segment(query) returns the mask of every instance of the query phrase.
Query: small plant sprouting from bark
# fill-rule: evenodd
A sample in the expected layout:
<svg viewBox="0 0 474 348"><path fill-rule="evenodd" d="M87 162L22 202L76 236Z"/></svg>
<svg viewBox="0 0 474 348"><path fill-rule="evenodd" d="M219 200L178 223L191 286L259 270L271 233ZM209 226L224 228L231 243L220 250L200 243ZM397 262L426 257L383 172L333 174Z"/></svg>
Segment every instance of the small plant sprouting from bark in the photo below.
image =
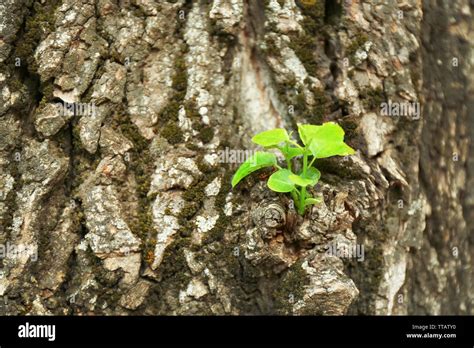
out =
<svg viewBox="0 0 474 348"><path fill-rule="evenodd" d="M313 165L316 159L334 156L344 156L354 154L354 150L344 142L344 130L337 124L332 121L319 126L298 124L298 130L303 146L294 141L285 129L279 128L262 132L252 138L253 142L267 149L278 149L284 156L287 168L279 167L275 153L258 151L243 163L236 172L232 180L232 187L236 186L241 180L253 172L266 167L273 167L277 170L268 178L267 186L275 192L290 193L300 215L304 215L305 207L322 202L320 197L312 197L307 190L307 186L315 186L319 181L321 174ZM299 165L293 166L295 158L300 159ZM299 170L294 173L294 168Z"/></svg>

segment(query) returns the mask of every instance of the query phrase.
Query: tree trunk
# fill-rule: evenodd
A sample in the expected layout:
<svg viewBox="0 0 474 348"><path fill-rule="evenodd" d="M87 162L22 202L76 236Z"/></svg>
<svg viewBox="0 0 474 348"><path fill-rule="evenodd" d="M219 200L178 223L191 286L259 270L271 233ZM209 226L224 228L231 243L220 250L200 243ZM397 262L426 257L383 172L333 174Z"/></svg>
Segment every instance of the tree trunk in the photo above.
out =
<svg viewBox="0 0 474 348"><path fill-rule="evenodd" d="M474 190L474 122L473 5L468 0L436 1L266 0L163 1L143 0L6 0L0 4L0 248L0 314L217 314L474 314ZM279 126L295 132L298 123L320 124L332 120L344 127L346 142L358 151L354 156L316 161L323 177L314 190L325 199L301 217L296 214L289 198L266 188L267 171L258 172L231 190L230 180L241 159L256 149L249 139L258 132ZM397 114L399 105L412 105L408 113Z"/></svg>

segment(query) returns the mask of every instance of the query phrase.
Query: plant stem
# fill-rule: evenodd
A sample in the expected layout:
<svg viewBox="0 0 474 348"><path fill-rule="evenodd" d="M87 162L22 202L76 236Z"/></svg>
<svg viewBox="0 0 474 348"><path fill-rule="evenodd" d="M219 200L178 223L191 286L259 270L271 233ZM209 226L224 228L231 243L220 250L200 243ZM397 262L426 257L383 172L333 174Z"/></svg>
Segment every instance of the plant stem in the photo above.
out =
<svg viewBox="0 0 474 348"><path fill-rule="evenodd" d="M294 190L292 192L291 190L291 195L295 204L295 205L299 212L299 204L297 192L298 191Z"/></svg>
<svg viewBox="0 0 474 348"><path fill-rule="evenodd" d="M305 205L305 188L301 188L300 197L300 203L298 205L298 213L302 216L304 215Z"/></svg>
<svg viewBox="0 0 474 348"><path fill-rule="evenodd" d="M306 152L304 153L303 162L303 175L306 175L306 172L308 167L307 163L308 161L308 156Z"/></svg>
<svg viewBox="0 0 474 348"><path fill-rule="evenodd" d="M301 189L300 196L300 200L299 213L300 215L304 215L305 207L306 191L306 187L302 187ZM305 151L303 159L303 176L307 175L306 174L307 169L308 165L308 156L306 152L307 151Z"/></svg>

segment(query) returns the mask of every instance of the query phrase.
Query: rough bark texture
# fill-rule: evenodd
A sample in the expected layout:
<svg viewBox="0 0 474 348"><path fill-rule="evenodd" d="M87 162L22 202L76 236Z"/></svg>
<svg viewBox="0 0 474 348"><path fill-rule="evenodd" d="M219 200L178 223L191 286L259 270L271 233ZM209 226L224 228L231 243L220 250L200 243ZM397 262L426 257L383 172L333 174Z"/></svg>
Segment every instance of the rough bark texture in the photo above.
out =
<svg viewBox="0 0 474 348"><path fill-rule="evenodd" d="M2 0L0 8L0 245L25 249L21 252L5 252L0 260L0 314L198 314L474 314L474 142L474 48L473 4L467 0L438 1L226 0L202 1L104 0ZM219 161L223 152L255 149L249 139L257 132L276 127L295 130L297 123L336 121L346 130L346 142L359 151L353 157L318 160L323 177L315 189L325 200L302 217L296 215L289 199L268 190L262 175L253 175L232 191L229 181L236 166ZM387 101L421 103L421 117L383 116L380 105ZM364 260L326 252L330 245L364 247ZM91 110L74 108L63 113L56 103L91 106Z"/></svg>

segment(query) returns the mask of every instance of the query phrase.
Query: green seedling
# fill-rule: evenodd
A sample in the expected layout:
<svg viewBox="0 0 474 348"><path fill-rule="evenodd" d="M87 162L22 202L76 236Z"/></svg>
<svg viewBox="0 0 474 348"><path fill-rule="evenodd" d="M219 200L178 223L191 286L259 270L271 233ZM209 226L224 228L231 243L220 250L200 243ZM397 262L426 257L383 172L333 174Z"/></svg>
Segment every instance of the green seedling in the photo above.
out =
<svg viewBox="0 0 474 348"><path fill-rule="evenodd" d="M290 193L299 214L304 215L305 207L322 202L320 197L312 197L306 189L317 184L321 175L320 171L313 166L316 159L325 158L333 156L344 156L354 154L354 150L344 142L344 130L337 124L332 121L319 126L298 124L298 132L303 146L294 141L285 129L279 128L262 132L252 138L253 142L267 149L278 149L284 156L287 168L281 167L278 163L276 155L271 152L257 152L243 163L235 173L232 180L232 187L236 186L243 178L256 171L266 167L273 167L276 171L268 178L267 185L272 191L283 193ZM300 159L300 164L294 168L302 168L297 173L293 171L294 159Z"/></svg>

